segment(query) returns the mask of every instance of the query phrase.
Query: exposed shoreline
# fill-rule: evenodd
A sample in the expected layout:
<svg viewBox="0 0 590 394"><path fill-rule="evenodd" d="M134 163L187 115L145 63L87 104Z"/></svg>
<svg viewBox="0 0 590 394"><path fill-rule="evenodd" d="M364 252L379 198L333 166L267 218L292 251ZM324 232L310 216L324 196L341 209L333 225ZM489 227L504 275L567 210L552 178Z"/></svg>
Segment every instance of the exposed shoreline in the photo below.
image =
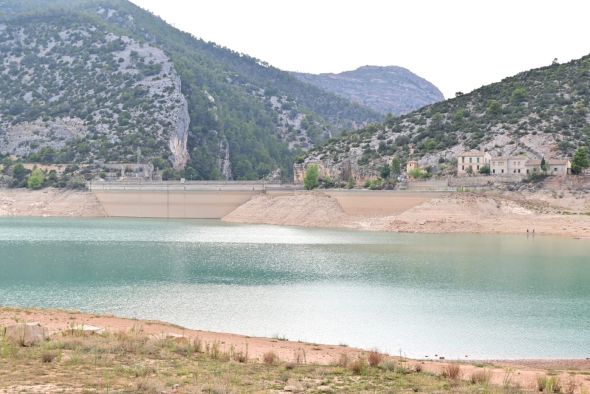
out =
<svg viewBox="0 0 590 394"><path fill-rule="evenodd" d="M259 194L232 203L236 208L219 217L226 222L328 228L338 228L354 230L424 233L527 234L549 235L583 239L590 239L590 193L561 191L462 193L419 193L328 190L312 192L294 192ZM21 189L0 189L0 216L27 217L109 217L108 210L93 192L50 189L32 191ZM155 204L147 193L145 198L125 211L126 203L118 207L119 217L137 217L138 208L144 217L161 217L160 213L149 215ZM210 193L200 210L217 209L216 203L228 210L228 202ZM109 200L116 200L121 194L113 193ZM203 198L199 197L197 204L203 203ZM136 206L146 203L143 208Z"/></svg>
<svg viewBox="0 0 590 394"><path fill-rule="evenodd" d="M47 327L50 335L55 335L84 325L102 329L111 332L125 332L140 331L145 335L157 337L182 337L199 340L206 344L217 343L223 352L231 348L237 351L247 350L251 362L262 362L263 355L267 352L274 352L282 361L289 362L300 359L304 355L305 363L323 365L337 364L343 354L352 359L366 357L369 351L341 345L325 345L290 341L283 338L264 338L189 329L163 322L132 319L113 316L69 311L46 309L0 307L0 328L13 324L17 321L24 322L35 322ZM466 361L442 360L416 360L397 357L391 357L414 369L418 364L421 370L439 375L451 363L460 365L463 380L468 380L476 371L485 371L490 374L490 383L501 386L509 376L512 383L526 389L535 389L538 377L549 375L558 376L563 383L573 382L579 387L590 388L590 359L504 360Z"/></svg>
<svg viewBox="0 0 590 394"><path fill-rule="evenodd" d="M339 200L327 192L299 193L283 196L271 196L265 195L254 198L223 218L227 222L334 228L343 228L356 230L438 234L443 233L510 234L565 236L569 238L590 239L590 195L584 193L555 196L551 192L537 193L518 193L514 192L477 194L473 193L451 193L433 197L424 201L417 199L416 203L392 215L351 214L350 211L363 204L362 194L347 200L347 207L343 208Z"/></svg>

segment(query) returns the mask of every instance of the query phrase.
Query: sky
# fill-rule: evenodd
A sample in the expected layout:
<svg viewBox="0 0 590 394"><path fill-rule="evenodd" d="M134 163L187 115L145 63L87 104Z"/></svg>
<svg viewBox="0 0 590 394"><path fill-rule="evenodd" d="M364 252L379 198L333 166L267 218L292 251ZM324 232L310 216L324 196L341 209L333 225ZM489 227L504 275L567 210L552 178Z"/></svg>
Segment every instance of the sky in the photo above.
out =
<svg viewBox="0 0 590 394"><path fill-rule="evenodd" d="M152 12L176 27L203 39L255 57L284 70L314 73L339 72L355 69L363 65L396 66L404 67L435 84L447 98L454 97L456 92L467 92L525 70L551 64L554 58L563 63L590 53L590 0L310 0L132 0L135 4Z"/></svg>

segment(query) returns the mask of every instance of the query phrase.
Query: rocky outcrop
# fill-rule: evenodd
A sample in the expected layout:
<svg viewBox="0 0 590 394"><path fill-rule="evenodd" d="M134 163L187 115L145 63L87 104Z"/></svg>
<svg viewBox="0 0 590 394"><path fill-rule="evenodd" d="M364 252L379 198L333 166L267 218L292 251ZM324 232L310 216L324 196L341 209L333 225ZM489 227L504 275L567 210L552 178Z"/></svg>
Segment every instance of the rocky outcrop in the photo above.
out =
<svg viewBox="0 0 590 394"><path fill-rule="evenodd" d="M65 117L45 120L39 119L30 122L26 121L12 125L7 125L3 134L0 125L0 153L21 156L25 156L40 149L40 147L50 147L56 150L63 148L68 140L79 138L84 138L88 132L88 128L85 122L79 118Z"/></svg>
<svg viewBox="0 0 590 394"><path fill-rule="evenodd" d="M8 341L21 346L33 346L42 342L47 338L48 332L47 328L43 327L38 323L18 323L13 325L6 327L5 334L5 339Z"/></svg>
<svg viewBox="0 0 590 394"><path fill-rule="evenodd" d="M231 164L229 146L227 141L220 141L219 146L219 155L218 166L223 177L228 180L233 178L231 167Z"/></svg>
<svg viewBox="0 0 590 394"><path fill-rule="evenodd" d="M178 170L184 169L189 159L189 155L187 146L189 133L190 116L188 110L188 104L184 96L181 95L181 103L177 117L176 130L170 135L170 147L173 157L173 167ZM179 83L180 79L178 79Z"/></svg>

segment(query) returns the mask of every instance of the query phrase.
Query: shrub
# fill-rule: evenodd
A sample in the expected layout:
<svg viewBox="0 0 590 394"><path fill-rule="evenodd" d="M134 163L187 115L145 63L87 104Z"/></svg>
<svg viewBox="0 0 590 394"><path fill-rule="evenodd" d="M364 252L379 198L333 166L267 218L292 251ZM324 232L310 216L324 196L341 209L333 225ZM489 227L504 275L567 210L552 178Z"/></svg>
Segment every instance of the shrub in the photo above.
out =
<svg viewBox="0 0 590 394"><path fill-rule="evenodd" d="M461 376L461 369L459 365L455 364L448 364L443 368L442 375L443 377L448 378L452 380L459 380Z"/></svg>
<svg viewBox="0 0 590 394"><path fill-rule="evenodd" d="M270 351L269 351L263 354L263 362L268 365L271 365L278 361L278 357L274 352Z"/></svg>
<svg viewBox="0 0 590 394"><path fill-rule="evenodd" d="M308 167L304 177L304 186L306 190L311 190L317 188L319 184L319 167L315 164Z"/></svg>
<svg viewBox="0 0 590 394"><path fill-rule="evenodd" d="M418 168L411 169L408 173L409 176L416 179L421 179L426 178L428 177L428 173L422 169Z"/></svg>
<svg viewBox="0 0 590 394"><path fill-rule="evenodd" d="M43 352L41 356L41 359L43 363L50 363L56 358L56 354L51 352Z"/></svg>
<svg viewBox="0 0 590 394"><path fill-rule="evenodd" d="M489 383L491 376L489 371L484 369L485 370L480 370L473 372L470 378L470 382L473 384L482 384L486 385Z"/></svg>
<svg viewBox="0 0 590 394"><path fill-rule="evenodd" d="M381 190L383 187L383 183L381 179L380 178L376 178L376 179L367 180L365 183L365 188L367 188L371 190Z"/></svg>
<svg viewBox="0 0 590 394"><path fill-rule="evenodd" d="M337 365L340 367L345 368L347 367L349 363L349 359L347 354L346 353L342 353L339 358Z"/></svg>
<svg viewBox="0 0 590 394"><path fill-rule="evenodd" d="M45 175L41 169L35 168L29 176L27 180L27 187L30 189L37 190L42 188L44 184L45 180Z"/></svg>
<svg viewBox="0 0 590 394"><path fill-rule="evenodd" d="M386 361L385 361L378 365L378 368L383 370L386 371L392 372L396 370L396 365L394 361L390 360Z"/></svg>
<svg viewBox="0 0 590 394"><path fill-rule="evenodd" d="M571 169L574 174L578 174L582 172L586 168L590 167L590 162L589 155L588 151L586 147L579 147L576 151L572 159L571 165Z"/></svg>
<svg viewBox="0 0 590 394"><path fill-rule="evenodd" d="M480 168L479 173L482 174L489 175L491 173L489 165L485 165Z"/></svg>
<svg viewBox="0 0 590 394"><path fill-rule="evenodd" d="M368 355L368 362L371 367L375 367L379 365L382 361L383 359L383 355L376 351L370 351Z"/></svg>
<svg viewBox="0 0 590 394"><path fill-rule="evenodd" d="M359 358L348 365L350 369L354 374L359 375L366 373L367 369L367 364L365 360L361 358Z"/></svg>
<svg viewBox="0 0 590 394"><path fill-rule="evenodd" d="M560 383L559 378L555 377L549 377L545 376L539 376L537 380L537 387L539 392L552 393L561 393L561 387Z"/></svg>

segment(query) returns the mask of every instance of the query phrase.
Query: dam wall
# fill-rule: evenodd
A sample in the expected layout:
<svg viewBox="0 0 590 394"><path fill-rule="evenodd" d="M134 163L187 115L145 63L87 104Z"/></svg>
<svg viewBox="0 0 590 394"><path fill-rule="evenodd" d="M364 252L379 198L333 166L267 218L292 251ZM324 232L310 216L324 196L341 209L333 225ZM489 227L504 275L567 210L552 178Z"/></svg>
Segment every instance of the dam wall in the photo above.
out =
<svg viewBox="0 0 590 394"><path fill-rule="evenodd" d="M171 182L167 183L155 182L138 184L108 183L97 183L89 184L89 188L99 201L107 216L117 217L218 219L222 218L254 197L264 194L272 196L277 196L304 192L300 185L278 184L265 184L258 182L193 182L189 183ZM329 189L312 193L324 193L336 199L344 211L350 215L367 216L389 216L396 215L433 198L440 197L444 193L428 192L351 190Z"/></svg>

